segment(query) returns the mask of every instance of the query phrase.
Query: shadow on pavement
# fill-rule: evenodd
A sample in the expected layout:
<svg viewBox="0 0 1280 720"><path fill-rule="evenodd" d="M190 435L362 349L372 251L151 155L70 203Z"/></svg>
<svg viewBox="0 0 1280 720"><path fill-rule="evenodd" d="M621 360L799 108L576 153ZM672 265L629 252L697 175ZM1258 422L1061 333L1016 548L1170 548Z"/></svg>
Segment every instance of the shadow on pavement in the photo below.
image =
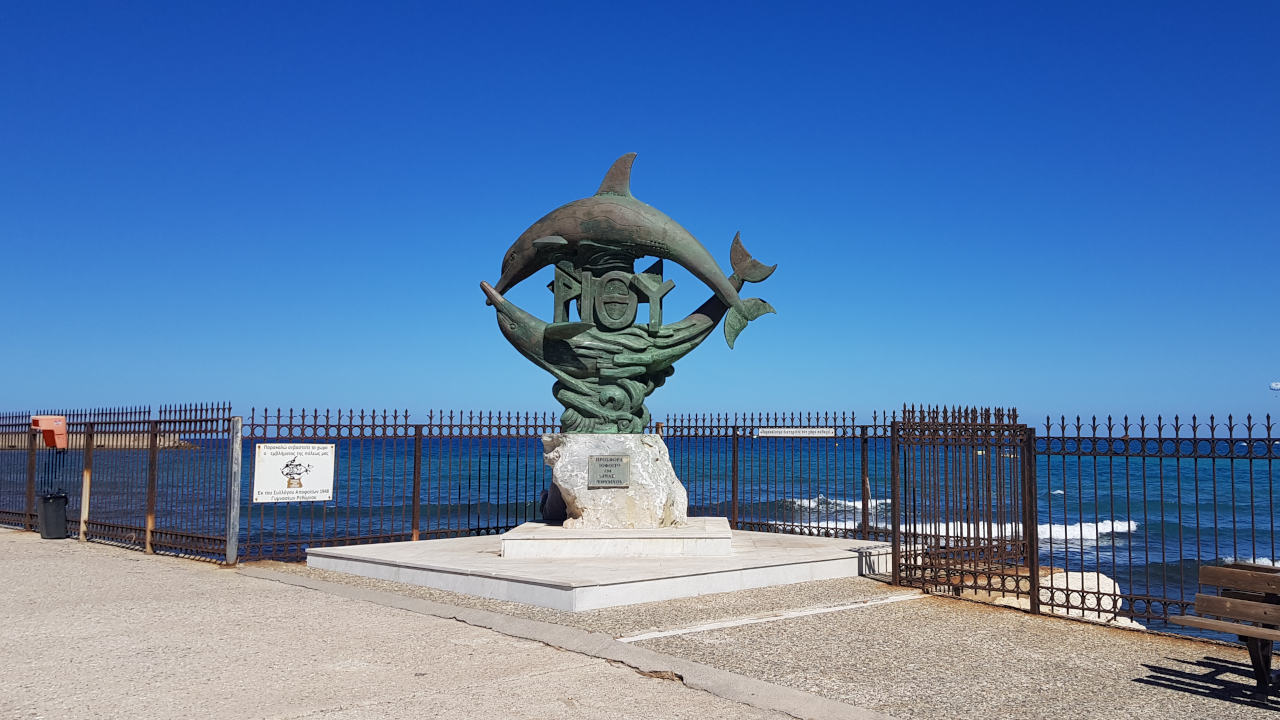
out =
<svg viewBox="0 0 1280 720"><path fill-rule="evenodd" d="M1280 698L1274 697L1277 691L1273 686L1270 694L1256 689L1250 664L1213 657L1206 657L1196 662L1174 658L1164 658L1171 666L1143 664L1152 674L1133 680L1138 683L1220 700L1261 709L1280 709Z"/></svg>

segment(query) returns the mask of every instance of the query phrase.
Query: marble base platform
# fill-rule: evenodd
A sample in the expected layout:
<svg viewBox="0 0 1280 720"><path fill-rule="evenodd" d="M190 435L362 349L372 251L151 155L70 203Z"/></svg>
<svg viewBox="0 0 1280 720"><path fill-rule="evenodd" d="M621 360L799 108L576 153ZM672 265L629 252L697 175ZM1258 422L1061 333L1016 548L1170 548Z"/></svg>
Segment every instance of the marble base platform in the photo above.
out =
<svg viewBox="0 0 1280 720"><path fill-rule="evenodd" d="M483 536L355 546L308 549L308 566L490 598L518 602L567 611L580 611L754 588L887 572L890 564L889 543L733 530L729 556L642 558L518 558L501 556L501 536Z"/></svg>
<svg viewBox="0 0 1280 720"><path fill-rule="evenodd" d="M653 529L578 529L533 522L525 523L500 536L502 558L635 558L728 556L732 554L732 534L727 518L697 517L688 519L685 526Z"/></svg>

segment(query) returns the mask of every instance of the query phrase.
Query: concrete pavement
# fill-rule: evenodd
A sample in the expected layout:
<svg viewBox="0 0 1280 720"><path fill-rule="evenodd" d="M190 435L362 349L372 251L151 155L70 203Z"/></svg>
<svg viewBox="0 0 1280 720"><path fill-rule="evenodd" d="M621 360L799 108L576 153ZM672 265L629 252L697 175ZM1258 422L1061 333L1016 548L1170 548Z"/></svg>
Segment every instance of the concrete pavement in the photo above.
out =
<svg viewBox="0 0 1280 720"><path fill-rule="evenodd" d="M1253 693L1246 653L1237 647L1106 627L933 596L854 577L572 613L278 563L255 563L235 570L75 541L42 541L34 534L0 530L0 718L106 717L317 718L445 717L463 713L489 718L871 718L875 711L906 719L943 717L1232 719L1275 717L1280 702Z"/></svg>
<svg viewBox="0 0 1280 720"><path fill-rule="evenodd" d="M403 608L263 579L206 564L71 540L41 540L34 532L0 531L0 717L27 720L42 718L324 718L329 719L467 717L496 718L727 718L776 719L796 716L730 700L670 679L645 675L625 665ZM847 706L815 697L811 698L837 715L871 717ZM779 688L783 704L805 695ZM733 681L733 674L711 670L711 676ZM747 680L754 693L770 685Z"/></svg>
<svg viewBox="0 0 1280 720"><path fill-rule="evenodd" d="M920 596L916 591L861 578L819 581L572 613L309 568L301 564L262 563L258 570L430 601L452 608L477 610L620 638L662 657L693 662L907 720L957 717L1078 719L1155 718L1166 720L1277 718L1280 698L1255 695L1246 651L1240 647L1098 625L939 596Z"/></svg>

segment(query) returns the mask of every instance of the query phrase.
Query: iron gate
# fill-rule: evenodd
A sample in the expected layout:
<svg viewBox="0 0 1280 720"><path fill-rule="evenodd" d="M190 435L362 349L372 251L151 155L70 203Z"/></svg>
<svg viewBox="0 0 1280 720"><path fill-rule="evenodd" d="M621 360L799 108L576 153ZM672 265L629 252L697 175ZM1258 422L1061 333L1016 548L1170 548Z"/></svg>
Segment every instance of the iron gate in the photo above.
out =
<svg viewBox="0 0 1280 720"><path fill-rule="evenodd" d="M906 408L901 419L890 424L894 583L919 587L927 592L968 593L988 599L995 596L1027 597L1032 612L1039 612L1039 577L1034 430L1017 422L1016 410L966 408Z"/></svg>

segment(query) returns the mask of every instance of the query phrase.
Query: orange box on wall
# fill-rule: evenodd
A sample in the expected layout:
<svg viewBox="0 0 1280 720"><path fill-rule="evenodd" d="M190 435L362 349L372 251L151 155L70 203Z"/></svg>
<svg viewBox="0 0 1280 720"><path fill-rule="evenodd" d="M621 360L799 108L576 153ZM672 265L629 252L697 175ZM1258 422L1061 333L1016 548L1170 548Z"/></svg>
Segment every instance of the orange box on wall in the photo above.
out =
<svg viewBox="0 0 1280 720"><path fill-rule="evenodd" d="M31 429L41 431L46 447L64 450L68 448L68 437L65 416L41 415L31 417Z"/></svg>

